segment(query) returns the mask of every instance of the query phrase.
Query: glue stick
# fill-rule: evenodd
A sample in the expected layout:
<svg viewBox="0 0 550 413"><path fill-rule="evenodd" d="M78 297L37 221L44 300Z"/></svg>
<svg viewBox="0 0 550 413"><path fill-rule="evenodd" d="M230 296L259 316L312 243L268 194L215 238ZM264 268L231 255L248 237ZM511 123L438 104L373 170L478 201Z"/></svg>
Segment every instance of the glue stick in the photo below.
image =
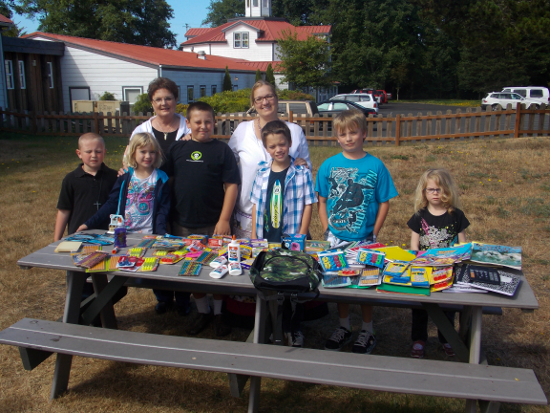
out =
<svg viewBox="0 0 550 413"><path fill-rule="evenodd" d="M235 235L233 235L232 240L228 245L228 261L231 262L235 262L239 263L241 259L241 252L240 245L235 239Z"/></svg>

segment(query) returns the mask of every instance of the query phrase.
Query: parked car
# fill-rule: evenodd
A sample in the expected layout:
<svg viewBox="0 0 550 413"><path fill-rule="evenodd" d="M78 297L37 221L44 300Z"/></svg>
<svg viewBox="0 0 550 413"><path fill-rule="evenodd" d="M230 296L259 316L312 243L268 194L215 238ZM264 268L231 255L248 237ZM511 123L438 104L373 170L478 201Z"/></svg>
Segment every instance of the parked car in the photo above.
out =
<svg viewBox="0 0 550 413"><path fill-rule="evenodd" d="M278 106L278 112L281 116L289 113L290 109L293 113L293 115L307 115L308 117L313 116L319 113L316 103L314 101L304 100L306 101L294 100L280 100ZM222 130L220 131L220 135L224 130L227 133L232 134L235 128L234 121L230 120L229 123L229 131L226 131L226 120L222 124ZM247 116L256 116L256 111L254 107L251 107L246 113Z"/></svg>
<svg viewBox="0 0 550 413"><path fill-rule="evenodd" d="M540 102L530 99L525 98L520 95L516 93L502 92L490 92L486 97L482 99L481 106L484 110L487 106L491 106L494 110L500 105L504 110L510 102L512 109L516 109L518 103L525 104L528 108L531 104L535 104L537 109L539 108Z"/></svg>
<svg viewBox="0 0 550 413"><path fill-rule="evenodd" d="M355 102L344 100L334 100L330 99L332 100L322 102L317 105L320 115L325 116L334 116L345 110L356 110L360 111L364 113L367 118L370 114L375 115L378 113L374 109L370 108L366 108L362 106ZM332 121L328 125L328 131L332 131ZM376 123L373 129L376 130Z"/></svg>
<svg viewBox="0 0 550 413"><path fill-rule="evenodd" d="M545 87L539 87L530 86L526 87L506 87L501 92L516 93L520 95L525 98L535 100L542 104L546 105L550 104L550 96L549 89Z"/></svg>
<svg viewBox="0 0 550 413"><path fill-rule="evenodd" d="M387 104L388 99L387 94L385 91L386 90L377 90L376 92L380 94L380 103L383 104Z"/></svg>
<svg viewBox="0 0 550 413"><path fill-rule="evenodd" d="M386 104L388 99L391 98L391 93L388 97L388 94L383 90L376 90L372 88L365 88L361 89L354 90L350 93L356 94L359 94L364 93L371 94L375 99L379 105Z"/></svg>
<svg viewBox="0 0 550 413"><path fill-rule="evenodd" d="M379 109L378 104L374 99L373 95L365 93L360 93L358 94L341 94L333 96L328 100L342 100L354 102L366 108L374 109L377 114Z"/></svg>
<svg viewBox="0 0 550 413"><path fill-rule="evenodd" d="M304 114L308 116L313 116L319 113L316 103L314 101L306 100L280 100L278 104L278 113L287 114L292 111L294 115L300 115ZM256 113L254 106L247 111L247 115L255 115Z"/></svg>

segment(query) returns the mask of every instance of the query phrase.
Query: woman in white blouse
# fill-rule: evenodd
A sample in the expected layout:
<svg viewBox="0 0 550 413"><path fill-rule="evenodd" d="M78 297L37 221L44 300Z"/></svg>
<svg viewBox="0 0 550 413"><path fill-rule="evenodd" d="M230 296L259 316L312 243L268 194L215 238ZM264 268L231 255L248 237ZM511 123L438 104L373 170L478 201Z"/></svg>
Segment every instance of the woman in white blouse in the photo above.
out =
<svg viewBox="0 0 550 413"><path fill-rule="evenodd" d="M241 185L235 209L233 227L232 229L237 238L249 238L251 234L252 212L253 205L249 199L259 163L270 160L270 156L264 148L261 137L261 131L263 126L270 121L278 119L278 96L273 85L263 80L260 80L253 85L251 96L251 104L256 110L258 117L251 121L240 123L230 139L228 144L234 153L239 165L241 177ZM306 165L311 169L308 145L302 128L297 124L286 122L291 132L292 142L290 154L296 165Z"/></svg>

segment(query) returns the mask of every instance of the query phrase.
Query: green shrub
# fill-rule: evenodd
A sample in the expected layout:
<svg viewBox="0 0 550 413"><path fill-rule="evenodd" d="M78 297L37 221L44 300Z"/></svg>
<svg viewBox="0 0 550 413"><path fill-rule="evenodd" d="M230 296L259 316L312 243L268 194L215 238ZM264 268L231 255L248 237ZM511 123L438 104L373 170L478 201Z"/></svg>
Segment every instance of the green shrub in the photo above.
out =
<svg viewBox="0 0 550 413"><path fill-rule="evenodd" d="M315 99L312 95L298 91L290 90L287 89L283 90L279 90L278 92L279 100L308 100L315 101Z"/></svg>
<svg viewBox="0 0 550 413"><path fill-rule="evenodd" d="M103 95L99 98L99 100L106 101L112 101L116 100L116 99L113 93L106 91L105 91Z"/></svg>
<svg viewBox="0 0 550 413"><path fill-rule="evenodd" d="M176 107L176 113L183 114L181 115L186 116L186 113L189 106L189 104L185 104L179 103Z"/></svg>
<svg viewBox="0 0 550 413"><path fill-rule="evenodd" d="M250 100L251 88L243 89L236 91L227 91L215 94L212 96L206 96L198 99L211 105L216 113L225 113L246 112L250 107Z"/></svg>
<svg viewBox="0 0 550 413"><path fill-rule="evenodd" d="M148 112L153 112L153 109L147 93L146 93L139 95L133 107L133 112L137 114L141 112L141 113L145 114Z"/></svg>

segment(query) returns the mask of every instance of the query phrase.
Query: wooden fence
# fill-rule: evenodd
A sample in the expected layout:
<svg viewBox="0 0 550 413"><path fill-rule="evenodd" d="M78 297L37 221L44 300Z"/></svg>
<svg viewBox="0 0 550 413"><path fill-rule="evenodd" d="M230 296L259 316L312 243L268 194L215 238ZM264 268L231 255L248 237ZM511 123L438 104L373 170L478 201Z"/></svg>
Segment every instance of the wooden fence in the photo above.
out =
<svg viewBox="0 0 550 413"><path fill-rule="evenodd" d="M412 115L369 116L368 121L368 131L366 143L377 144L393 144L397 146L407 143L442 140L500 138L528 136L548 136L550 132L550 108L543 105L538 109L529 109L519 105L514 111L510 108L494 111L489 106L485 112L478 108L457 109L455 113L451 111ZM78 136L87 132L95 132L105 136L129 137L136 126L150 118L151 114L128 115L93 113L42 113L7 111L0 109L0 130L14 132L33 134ZM310 145L319 146L336 145L336 138L332 137L332 117L308 117L304 115L298 116L291 113L280 118L301 125ZM228 140L239 123L254 118L242 113L235 114L217 114L214 138Z"/></svg>

